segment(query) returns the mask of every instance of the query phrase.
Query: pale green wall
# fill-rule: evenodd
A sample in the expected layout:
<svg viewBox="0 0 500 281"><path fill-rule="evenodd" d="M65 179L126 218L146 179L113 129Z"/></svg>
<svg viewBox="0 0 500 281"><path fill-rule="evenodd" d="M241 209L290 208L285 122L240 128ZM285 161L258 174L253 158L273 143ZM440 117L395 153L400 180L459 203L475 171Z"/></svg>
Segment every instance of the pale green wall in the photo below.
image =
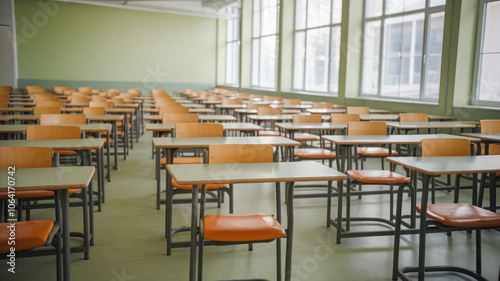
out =
<svg viewBox="0 0 500 281"><path fill-rule="evenodd" d="M145 88L194 85L201 87L210 87L216 84L216 19L121 9L77 4L61 4L52 1L51 9L45 9L35 0L15 0L15 12L18 42L19 85L39 82L40 84L63 83L94 86L108 86L127 87L134 85Z"/></svg>

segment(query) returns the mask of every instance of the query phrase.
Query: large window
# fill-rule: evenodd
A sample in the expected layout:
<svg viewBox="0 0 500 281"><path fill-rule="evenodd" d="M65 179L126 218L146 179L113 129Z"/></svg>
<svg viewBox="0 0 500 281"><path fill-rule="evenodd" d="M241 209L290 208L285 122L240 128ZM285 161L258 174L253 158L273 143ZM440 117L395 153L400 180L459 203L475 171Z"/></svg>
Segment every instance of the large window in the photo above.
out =
<svg viewBox="0 0 500 281"><path fill-rule="evenodd" d="M339 60L340 58L340 27L342 11L342 0L296 0L295 34L294 55L293 89L302 91L338 93Z"/></svg>
<svg viewBox="0 0 500 281"><path fill-rule="evenodd" d="M500 24L500 1L481 1L480 12L480 22L479 29L480 28L478 44L476 60L476 94L475 103L482 105L500 105L500 37L498 32L498 28Z"/></svg>
<svg viewBox="0 0 500 281"><path fill-rule="evenodd" d="M251 85L256 87L269 88L275 89L277 86L277 58L278 36L279 0L253 0L253 25L252 48L252 74Z"/></svg>
<svg viewBox="0 0 500 281"><path fill-rule="evenodd" d="M441 64L441 58L444 22L444 8L445 0L365 0L363 60L362 83L362 95L423 100L437 100L439 95Z"/></svg>
<svg viewBox="0 0 500 281"><path fill-rule="evenodd" d="M240 51L240 26L241 22L240 15L240 9L238 8L229 7L228 9L232 9L232 14L237 15L239 18L227 20L227 27L226 50L226 85L238 86L239 82L239 73Z"/></svg>

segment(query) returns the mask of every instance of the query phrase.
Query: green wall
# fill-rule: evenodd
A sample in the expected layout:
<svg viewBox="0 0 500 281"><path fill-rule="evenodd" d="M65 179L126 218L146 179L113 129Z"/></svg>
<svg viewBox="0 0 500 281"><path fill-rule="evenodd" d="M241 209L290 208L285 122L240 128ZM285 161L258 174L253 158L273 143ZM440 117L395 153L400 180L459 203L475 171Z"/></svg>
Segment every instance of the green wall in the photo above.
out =
<svg viewBox="0 0 500 281"><path fill-rule="evenodd" d="M139 87L143 89L188 87L209 88L216 84L216 20L208 18L120 9L78 4L29 0L15 0L16 33L18 49L19 87L23 87L28 84L38 84L48 87L56 85L81 86L91 86L97 88L122 88Z"/></svg>

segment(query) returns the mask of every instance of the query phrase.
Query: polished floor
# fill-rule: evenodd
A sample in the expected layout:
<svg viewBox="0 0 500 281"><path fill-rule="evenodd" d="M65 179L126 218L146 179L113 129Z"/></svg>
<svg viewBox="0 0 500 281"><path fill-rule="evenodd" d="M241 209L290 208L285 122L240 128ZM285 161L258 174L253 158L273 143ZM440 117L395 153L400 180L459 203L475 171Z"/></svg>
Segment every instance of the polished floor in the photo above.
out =
<svg viewBox="0 0 500 281"><path fill-rule="evenodd" d="M120 160L119 171L112 171L112 181L106 184L106 202L101 213L95 212L96 241L90 252L90 260L85 260L80 252L71 255L71 280L135 281L176 280L188 280L188 248L174 249L171 256L166 256L166 244L164 236L164 225L165 209L157 210L155 204L154 162L151 156L151 135L147 132L134 147L126 161ZM326 227L326 198L312 198L308 199L295 199L295 230L292 280L357 280L391 280L393 237L376 237L343 239L340 245L335 244L336 229ZM248 251L246 246L205 247L204 280L219 280L261 278L275 281L275 243L255 244L253 251ZM452 264L473 269L475 257L475 236L457 232L450 236L442 233L429 235L427 246L427 264ZM32 258L17 259L16 274L9 273L4 259L0 264L0 280L46 281L55 279L55 259L52 255ZM235 192L235 212L257 212L274 214L274 184L265 184L260 186L237 186ZM483 231L483 275L489 280L498 280L500 263L500 231ZM388 214L388 195L383 195L364 196L361 200L353 197L353 214ZM416 265L417 253L417 236L409 235L402 238L401 265ZM190 205L174 205L174 226L190 225ZM71 208L71 229L81 230L81 213L79 208ZM425 280L469 280L456 275L429 274ZM33 219L42 219L53 216L51 210L35 210L32 215ZM451 193L438 191L437 196L439 202L449 202L452 198ZM207 213L228 212L227 203L219 210L212 204L208 204ZM470 191L463 191L460 199L467 203L470 199ZM176 235L175 240L187 240L189 235L185 233ZM368 167L377 168L381 165L377 162L368 162ZM72 243L81 242L77 238ZM358 227L377 227L372 225ZM336 199L333 207L336 211Z"/></svg>

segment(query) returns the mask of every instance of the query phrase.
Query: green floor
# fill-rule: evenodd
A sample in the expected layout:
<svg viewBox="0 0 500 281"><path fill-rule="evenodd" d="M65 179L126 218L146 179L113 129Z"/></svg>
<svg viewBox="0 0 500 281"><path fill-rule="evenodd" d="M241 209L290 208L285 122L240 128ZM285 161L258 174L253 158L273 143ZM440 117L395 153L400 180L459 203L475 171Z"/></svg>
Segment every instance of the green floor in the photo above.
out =
<svg viewBox="0 0 500 281"><path fill-rule="evenodd" d="M119 160L119 171L112 171L112 182L106 184L106 202L101 213L95 211L95 243L90 252L90 260L84 260L81 253L71 254L71 280L135 281L144 280L187 280L189 252L187 248L174 249L171 256L167 256L164 229L165 207L158 211L155 206L156 189L154 175L154 162L151 156L151 135L146 133L134 147L126 161ZM292 280L391 280L393 237L343 238L341 246L334 243L336 229L325 227L326 215L326 198L295 199L295 230ZM208 247L205 250L204 280L218 280L260 278L275 280L275 243L256 244L252 253L243 246ZM464 233L454 233L451 237L441 233L429 235L427 245L427 264L452 264L473 269L475 257L475 236ZM16 274L8 273L5 259L0 263L0 280L55 280L55 256L44 256L33 258L17 259ZM268 183L260 188L235 188L235 212L258 212L274 214L274 185ZM498 280L500 261L500 231L483 231L483 275L489 280ZM375 195L353 200L353 214L387 214L389 200L387 195ZM401 265L415 265L417 256L417 236L405 236L402 240ZM190 221L190 205L174 205L174 226L188 225ZM71 208L71 229L81 230L81 213L79 208ZM52 210L35 210L31 219L43 219L52 216ZM455 275L447 276L436 274L425 280L468 280ZM228 212L227 203L220 209L209 203L207 213ZM451 193L437 192L438 201L451 201ZM461 200L470 201L469 192L464 190ZM379 168L379 161L368 163L368 167ZM175 239L189 239L188 234L179 234ZM80 243L76 238L72 243Z"/></svg>

